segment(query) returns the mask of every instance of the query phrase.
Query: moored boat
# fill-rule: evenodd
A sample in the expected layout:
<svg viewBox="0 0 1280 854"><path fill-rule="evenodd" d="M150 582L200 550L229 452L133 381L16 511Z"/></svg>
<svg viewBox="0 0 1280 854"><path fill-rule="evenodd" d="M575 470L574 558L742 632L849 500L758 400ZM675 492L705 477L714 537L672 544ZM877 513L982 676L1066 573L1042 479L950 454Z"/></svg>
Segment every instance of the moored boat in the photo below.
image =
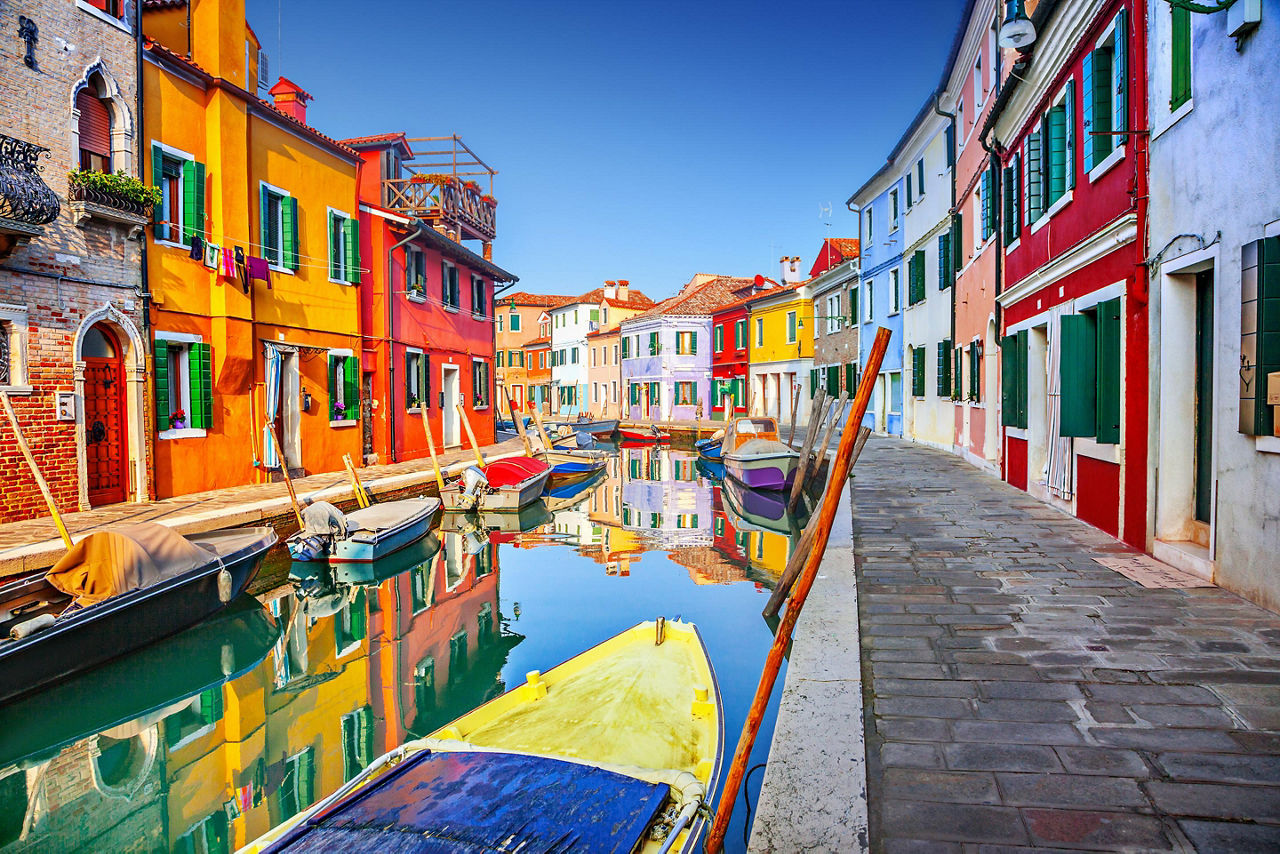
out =
<svg viewBox="0 0 1280 854"><path fill-rule="evenodd" d="M157 523L140 523L97 531L81 540L45 575L18 579L0 587L0 667L0 703L37 690L74 673L84 671L190 627L226 606L254 578L265 554L278 539L272 528L258 527L184 535Z"/></svg>
<svg viewBox="0 0 1280 854"><path fill-rule="evenodd" d="M633 427L619 428L618 433L624 443L659 444L668 444L671 440L670 434L662 431L654 424L647 427Z"/></svg>
<svg viewBox="0 0 1280 854"><path fill-rule="evenodd" d="M723 756L723 710L713 670L703 643L693 624L660 620L635 626L544 673L531 671L522 685L460 717L426 738L408 742L377 760L332 795L253 842L244 851L379 850L416 838L429 850L442 850L465 839L467 850L563 850L570 840L577 850L632 852L694 851L706 820L699 812L715 788Z"/></svg>
<svg viewBox="0 0 1280 854"><path fill-rule="evenodd" d="M316 502L303 509L304 529L291 536L287 544L293 559L301 561L318 559L327 553L330 562L366 562L378 560L424 537L434 525L442 505L441 499L423 497L380 503L346 513L324 502Z"/></svg>
<svg viewBox="0 0 1280 854"><path fill-rule="evenodd" d="M610 456L609 452L583 449L575 450L552 449L548 451L536 451L535 456L551 465L551 471L546 486L547 492L587 480L606 467Z"/></svg>
<svg viewBox="0 0 1280 854"><path fill-rule="evenodd" d="M773 490L789 489L794 481L800 455L793 449L779 440L775 419L768 417L744 417L735 419L726 426L722 447L722 455L727 475L752 489Z"/></svg>
<svg viewBox="0 0 1280 854"><path fill-rule="evenodd" d="M539 498L550 475L550 467L546 462L528 457L513 457L488 463L482 468L473 466L464 471L463 475L447 483L441 497L447 511L514 512Z"/></svg>
<svg viewBox="0 0 1280 854"><path fill-rule="evenodd" d="M555 421L547 421L547 427L558 427L562 426L570 428L576 432L581 434L585 433L597 437L606 438L612 435L619 429L619 419L579 419L577 420Z"/></svg>
<svg viewBox="0 0 1280 854"><path fill-rule="evenodd" d="M514 512L500 512L450 511L445 513L442 520L442 530L455 531L464 531L472 528L494 532L509 533L521 533L543 525L552 520L550 514L543 500L538 499L520 508Z"/></svg>
<svg viewBox="0 0 1280 854"><path fill-rule="evenodd" d="M722 463L722 450L725 431L721 429L715 431L711 436L697 440L694 444L694 449L698 452L700 459L715 463Z"/></svg>

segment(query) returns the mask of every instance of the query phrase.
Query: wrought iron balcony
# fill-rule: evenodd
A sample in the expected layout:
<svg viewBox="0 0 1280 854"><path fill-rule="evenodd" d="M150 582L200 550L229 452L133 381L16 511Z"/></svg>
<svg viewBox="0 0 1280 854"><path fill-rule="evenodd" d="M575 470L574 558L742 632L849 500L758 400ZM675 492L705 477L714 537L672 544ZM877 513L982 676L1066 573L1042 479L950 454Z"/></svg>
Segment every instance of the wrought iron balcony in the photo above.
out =
<svg viewBox="0 0 1280 854"><path fill-rule="evenodd" d="M25 237L37 236L41 231L39 227L55 220L60 213L61 205L59 198L39 177L43 167L39 163L40 156L48 154L48 149L19 139L0 134L0 231Z"/></svg>
<svg viewBox="0 0 1280 854"><path fill-rule="evenodd" d="M440 226L454 233L457 240L478 239L488 243L496 236L496 200L492 195L492 178L498 173L482 161L457 136L429 138L412 138L407 140L412 147L426 144L426 148L411 148L413 158L402 163L409 177L388 179L383 181L383 203L389 209L424 220L434 227ZM474 179L486 177L490 186L486 193Z"/></svg>

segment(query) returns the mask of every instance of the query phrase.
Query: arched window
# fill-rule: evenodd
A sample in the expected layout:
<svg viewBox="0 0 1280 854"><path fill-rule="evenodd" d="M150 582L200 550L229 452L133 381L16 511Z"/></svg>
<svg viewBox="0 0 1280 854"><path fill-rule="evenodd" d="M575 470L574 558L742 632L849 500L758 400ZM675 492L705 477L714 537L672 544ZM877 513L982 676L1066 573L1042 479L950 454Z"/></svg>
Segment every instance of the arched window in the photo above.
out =
<svg viewBox="0 0 1280 854"><path fill-rule="evenodd" d="M79 113L79 165L81 169L108 173L112 172L111 143L111 118L107 104L98 94L103 91L102 80L98 74L94 74L83 89L76 96L76 107Z"/></svg>

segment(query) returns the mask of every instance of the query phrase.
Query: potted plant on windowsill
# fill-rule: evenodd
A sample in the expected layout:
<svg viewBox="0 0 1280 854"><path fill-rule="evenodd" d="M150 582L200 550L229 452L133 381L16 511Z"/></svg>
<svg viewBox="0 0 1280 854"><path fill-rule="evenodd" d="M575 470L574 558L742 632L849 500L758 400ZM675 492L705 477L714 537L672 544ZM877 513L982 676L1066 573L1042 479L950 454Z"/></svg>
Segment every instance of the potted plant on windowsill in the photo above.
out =
<svg viewBox="0 0 1280 854"><path fill-rule="evenodd" d="M76 224L83 227L90 219L95 218L120 223L131 227L131 236L135 236L150 219L155 206L162 201L160 188L148 186L139 179L122 172L110 173L88 170L74 170L68 173L70 209Z"/></svg>
<svg viewBox="0 0 1280 854"><path fill-rule="evenodd" d="M338 421L347 420L347 413L346 406L340 402L335 402L332 407L333 411L333 420Z"/></svg>
<svg viewBox="0 0 1280 854"><path fill-rule="evenodd" d="M170 414L170 424L172 429L186 429L186 414L184 410L180 409Z"/></svg>

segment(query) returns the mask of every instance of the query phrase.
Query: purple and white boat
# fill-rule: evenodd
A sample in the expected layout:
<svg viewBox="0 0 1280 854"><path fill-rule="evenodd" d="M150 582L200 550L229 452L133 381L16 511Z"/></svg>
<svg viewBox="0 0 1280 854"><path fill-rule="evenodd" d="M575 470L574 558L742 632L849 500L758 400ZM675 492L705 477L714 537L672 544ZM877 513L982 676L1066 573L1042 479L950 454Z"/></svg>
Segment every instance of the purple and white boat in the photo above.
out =
<svg viewBox="0 0 1280 854"><path fill-rule="evenodd" d="M727 475L750 489L763 490L788 490L793 484L799 460L799 453L779 440L776 421L769 417L744 417L735 419L726 427L722 447L722 458Z"/></svg>

